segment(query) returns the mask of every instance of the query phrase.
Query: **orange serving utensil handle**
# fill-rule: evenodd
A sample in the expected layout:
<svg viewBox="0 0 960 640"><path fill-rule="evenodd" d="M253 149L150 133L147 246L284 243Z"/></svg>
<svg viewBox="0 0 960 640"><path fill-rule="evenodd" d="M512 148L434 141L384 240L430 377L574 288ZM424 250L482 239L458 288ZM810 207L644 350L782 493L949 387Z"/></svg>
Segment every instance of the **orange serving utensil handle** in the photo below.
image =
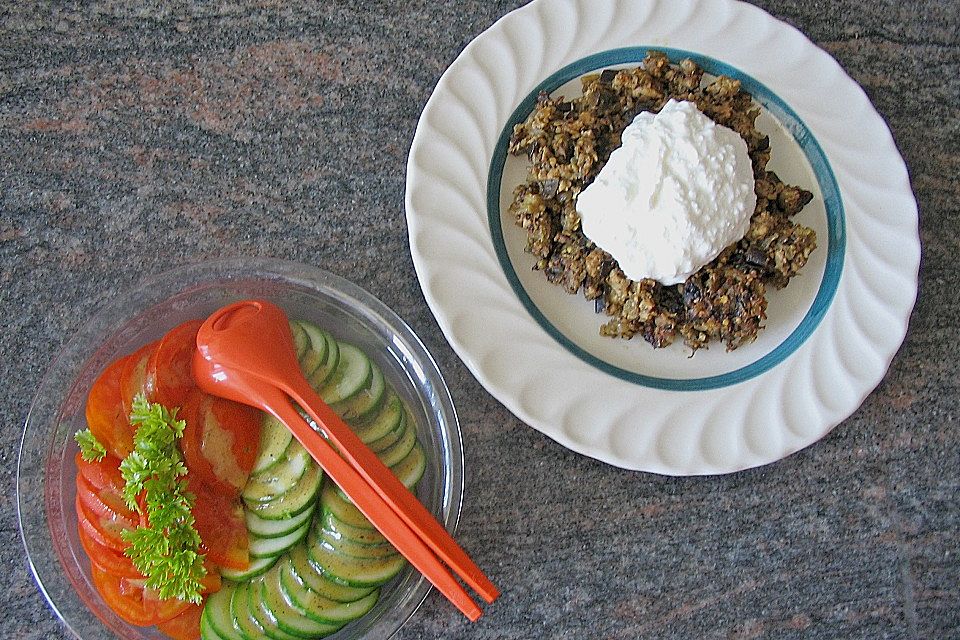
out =
<svg viewBox="0 0 960 640"><path fill-rule="evenodd" d="M471 621L478 620L482 612L463 587L449 572L433 552L390 506L385 504L377 494L373 492L367 482L347 461L340 457L328 442L308 424L284 397L284 402L271 402L269 409L272 414L289 428L297 439L321 465L330 476L344 491L358 508L377 528L407 559L422 574Z"/></svg>
<svg viewBox="0 0 960 640"><path fill-rule="evenodd" d="M317 422L340 452L377 492L382 498L430 547L444 562L456 570L463 580L490 604L500 595L498 589L423 505L376 455L356 435L349 427L316 393L305 381L302 385L292 386L283 389Z"/></svg>
<svg viewBox="0 0 960 640"><path fill-rule="evenodd" d="M312 389L302 375L296 357L287 317L280 308L264 300L247 300L229 305L211 315L198 334L198 348L202 357L281 390L298 402L319 425L349 463L413 531L423 539L432 550L488 602L492 602L499 594L498 590L434 517Z"/></svg>
<svg viewBox="0 0 960 640"><path fill-rule="evenodd" d="M332 445L311 427L293 407L284 392L266 382L243 373L225 369L206 359L197 351L193 364L194 375L200 387L209 393L238 401L266 411L281 421L334 481L341 487L357 507L397 550L470 620L475 621L481 616L481 610L428 546L409 527L369 486L364 478L333 449Z"/></svg>

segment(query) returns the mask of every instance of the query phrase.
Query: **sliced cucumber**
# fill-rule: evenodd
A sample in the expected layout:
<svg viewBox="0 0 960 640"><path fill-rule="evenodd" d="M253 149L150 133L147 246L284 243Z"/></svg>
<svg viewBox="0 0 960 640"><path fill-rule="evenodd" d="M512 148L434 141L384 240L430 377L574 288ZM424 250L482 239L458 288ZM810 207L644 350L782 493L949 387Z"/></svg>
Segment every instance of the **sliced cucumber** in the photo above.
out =
<svg viewBox="0 0 960 640"><path fill-rule="evenodd" d="M282 554L295 544L303 539L306 535L310 528L310 524L306 522L297 529L283 536L275 537L262 537L250 536L249 547L249 555L253 558L263 558L276 557Z"/></svg>
<svg viewBox="0 0 960 640"><path fill-rule="evenodd" d="M371 374L369 384L358 393L352 397L331 405L335 412L344 420L352 424L363 424L373 418L385 396L386 384L381 368L371 361Z"/></svg>
<svg viewBox="0 0 960 640"><path fill-rule="evenodd" d="M251 559L248 568L243 570L238 570L225 567L220 568L221 576L225 579L234 582L244 582L256 577L266 572L276 563L277 557L272 557Z"/></svg>
<svg viewBox="0 0 960 640"><path fill-rule="evenodd" d="M317 338L325 341L325 347L327 351L327 357L312 375L308 377L308 381L315 390L319 390L333 375L339 366L340 356L340 352L339 345L332 335L325 331L317 329L320 334Z"/></svg>
<svg viewBox="0 0 960 640"><path fill-rule="evenodd" d="M206 601L201 618L206 618L207 624L217 637L227 640L245 640L234 627L230 609L230 603L235 587L234 585L225 584L221 589L210 596Z"/></svg>
<svg viewBox="0 0 960 640"><path fill-rule="evenodd" d="M379 591L375 590L362 599L347 603L340 603L327 598L311 590L301 581L292 567L290 559L286 558L279 566L280 584L281 591L287 601L296 609L303 612L312 620L319 623L341 626L369 612L376 603L379 596Z"/></svg>
<svg viewBox="0 0 960 640"><path fill-rule="evenodd" d="M359 528L376 529L357 508L343 496L335 483L329 481L324 484L321 494L320 501L323 508L329 510L341 521Z"/></svg>
<svg viewBox="0 0 960 640"><path fill-rule="evenodd" d="M377 587L353 587L344 585L327 578L323 572L310 558L305 544L301 543L292 547L288 555L292 569L300 580L310 589L326 598L340 603L353 602L362 598L374 591Z"/></svg>
<svg viewBox="0 0 960 640"><path fill-rule="evenodd" d="M339 534L321 529L313 529L307 544L320 543L329 547L340 555L361 559L387 559L399 553L390 543L374 544L361 544Z"/></svg>
<svg viewBox="0 0 960 640"><path fill-rule="evenodd" d="M289 322L294 344L297 360L301 362L311 345L310 339L301 325L298 322L293 321Z"/></svg>
<svg viewBox="0 0 960 640"><path fill-rule="evenodd" d="M313 506L322 483L323 474L319 466L312 462L308 465L308 469L301 479L292 489L270 501L253 503L246 503L247 507L261 519L272 520L284 519L293 517Z"/></svg>
<svg viewBox="0 0 960 640"><path fill-rule="evenodd" d="M401 461L413 448L417 443L415 423L409 413L406 413L405 430L403 434L397 442L377 454L384 465L390 467Z"/></svg>
<svg viewBox="0 0 960 640"><path fill-rule="evenodd" d="M391 470L396 476L408 489L412 489L420 480L424 475L426 467L426 458L422 448L418 442L407 455L407 456L395 465L391 467Z"/></svg>
<svg viewBox="0 0 960 640"><path fill-rule="evenodd" d="M201 640L227 640L215 631L209 621L209 616L205 611L201 614L200 625L200 636Z"/></svg>
<svg viewBox="0 0 960 640"><path fill-rule="evenodd" d="M311 456L298 442L290 442L284 460L249 478L242 492L242 496L246 504L270 502L294 489L304 476L309 468L313 463Z"/></svg>
<svg viewBox="0 0 960 640"><path fill-rule="evenodd" d="M251 473L253 475L263 472L284 459L285 453L293 438L292 433L285 425L272 416L264 414L261 426L260 442L257 455Z"/></svg>
<svg viewBox="0 0 960 640"><path fill-rule="evenodd" d="M333 375L324 385L318 393L327 404L339 403L355 396L370 383L372 372L372 365L370 360L360 349L348 343L338 343L340 350L340 360L336 370Z"/></svg>
<svg viewBox="0 0 960 640"><path fill-rule="evenodd" d="M386 538L376 529L371 529L350 525L340 520L330 511L324 508L318 518L317 525L323 529L335 534L346 538L358 544L371 545L381 545L388 542Z"/></svg>
<svg viewBox="0 0 960 640"><path fill-rule="evenodd" d="M327 544L312 536L308 541L307 552L316 565L330 578L335 581L350 586L364 587L379 586L385 583L398 574L406 564L405 558L398 553L385 558L356 558L343 555Z"/></svg>
<svg viewBox="0 0 960 640"><path fill-rule="evenodd" d="M244 583L236 586L230 601L230 611L234 628L244 640L261 640L266 636L263 628L252 615L249 608L249 583Z"/></svg>
<svg viewBox="0 0 960 640"><path fill-rule="evenodd" d="M268 520L261 518L251 511L245 509L245 521L248 532L252 535L262 538L273 538L286 535L295 530L305 523L307 523L313 514L312 509L306 509L301 513L290 518L278 520Z"/></svg>
<svg viewBox="0 0 960 640"><path fill-rule="evenodd" d="M376 417L370 422L355 429L355 433L365 444L369 444L383 437L396 429L404 417L405 410L401 399L394 393L390 391Z"/></svg>
<svg viewBox="0 0 960 640"><path fill-rule="evenodd" d="M263 577L260 590L263 601L263 608L271 613L276 622L276 626L286 633L304 638L313 638L328 635L339 629L339 625L318 622L308 617L306 612L296 607L286 598L281 590L279 566L273 569Z"/></svg>
<svg viewBox="0 0 960 640"><path fill-rule="evenodd" d="M266 638L273 640L298 640L302 637L287 632L280 628L275 614L266 607L262 594L263 575L246 586L248 606L251 615L263 630Z"/></svg>
<svg viewBox="0 0 960 640"><path fill-rule="evenodd" d="M376 453L382 452L395 443L402 437L407 430L407 425L406 412L402 411L400 420L392 431L373 441L368 443L368 447Z"/></svg>

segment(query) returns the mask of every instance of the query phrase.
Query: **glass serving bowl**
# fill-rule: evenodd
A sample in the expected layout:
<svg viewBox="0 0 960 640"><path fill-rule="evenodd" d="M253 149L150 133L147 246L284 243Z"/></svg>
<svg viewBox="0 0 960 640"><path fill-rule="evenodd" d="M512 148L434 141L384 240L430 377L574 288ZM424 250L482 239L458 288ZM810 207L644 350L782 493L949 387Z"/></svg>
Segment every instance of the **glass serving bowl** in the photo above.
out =
<svg viewBox="0 0 960 640"><path fill-rule="evenodd" d="M411 329L392 311L366 291L337 276L310 266L269 259L242 259L201 263L167 272L112 300L68 342L44 376L25 423L18 465L17 491L19 522L29 564L39 586L55 613L76 637L85 640L120 637L126 640L156 640L167 637L155 629L127 625L106 606L91 583L89 563L78 538L74 503L76 467L74 433L85 426L84 409L88 390L107 363L160 336L185 320L205 317L228 302L251 297L265 298L281 306L291 318L311 320L335 335L362 348L380 367L416 417L417 434L427 456L427 470L417 489L418 497L451 533L456 529L462 500L463 466L460 431L452 400L434 360ZM381 590L380 600L369 613L328 637L337 640L390 638L413 614L429 592L430 584L409 566Z"/></svg>

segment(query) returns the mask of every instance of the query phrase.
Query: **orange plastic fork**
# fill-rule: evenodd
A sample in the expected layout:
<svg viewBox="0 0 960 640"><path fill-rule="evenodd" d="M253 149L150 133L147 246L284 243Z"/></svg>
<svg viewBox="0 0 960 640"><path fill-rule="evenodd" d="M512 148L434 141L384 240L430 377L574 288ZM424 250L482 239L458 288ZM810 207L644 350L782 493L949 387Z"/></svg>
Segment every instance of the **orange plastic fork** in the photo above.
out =
<svg viewBox="0 0 960 640"><path fill-rule="evenodd" d="M229 305L212 314L201 327L197 338L198 350L194 359L194 375L199 385L208 392L261 408L285 424L302 444L364 514L404 556L472 621L481 615L480 609L442 563L447 565L489 603L499 595L498 590L433 516L313 390L303 376L297 360L288 321L282 310L266 300L248 300ZM290 400L296 402L322 429L323 435L314 430L296 411Z"/></svg>

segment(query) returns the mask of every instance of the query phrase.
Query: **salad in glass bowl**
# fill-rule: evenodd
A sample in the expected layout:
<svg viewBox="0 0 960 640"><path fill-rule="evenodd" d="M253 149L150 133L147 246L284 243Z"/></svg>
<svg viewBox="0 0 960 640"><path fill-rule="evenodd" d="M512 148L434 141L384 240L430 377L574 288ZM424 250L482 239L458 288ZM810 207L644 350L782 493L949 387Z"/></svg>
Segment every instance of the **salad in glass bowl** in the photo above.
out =
<svg viewBox="0 0 960 640"><path fill-rule="evenodd" d="M229 640L389 637L411 616L428 591L428 584L363 516L281 423L251 407L203 393L192 379L190 363L201 321L228 302L253 297L269 300L286 311L303 374L322 398L451 532L457 526L463 476L460 436L453 405L436 365L408 326L375 298L336 276L310 267L272 260L209 262L167 273L120 297L96 316L67 344L43 379L25 426L18 471L18 502L21 528L32 571L54 611L78 638L106 637Z"/></svg>

